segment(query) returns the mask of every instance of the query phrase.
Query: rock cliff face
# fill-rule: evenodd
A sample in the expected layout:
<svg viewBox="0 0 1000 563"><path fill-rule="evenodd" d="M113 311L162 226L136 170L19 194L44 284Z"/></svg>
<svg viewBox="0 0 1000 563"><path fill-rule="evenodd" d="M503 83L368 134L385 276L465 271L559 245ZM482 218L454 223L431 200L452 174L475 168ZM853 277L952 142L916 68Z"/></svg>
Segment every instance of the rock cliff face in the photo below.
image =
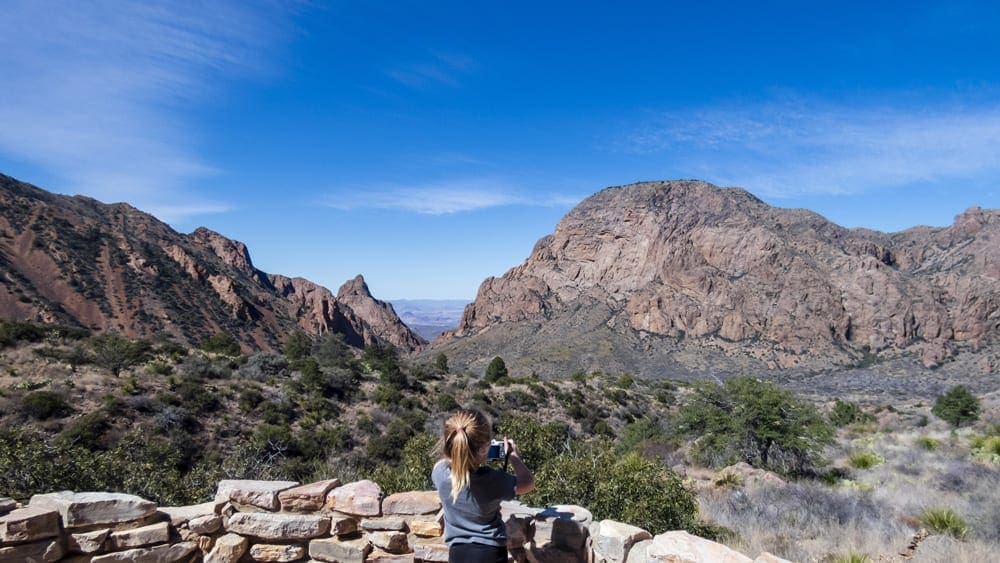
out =
<svg viewBox="0 0 1000 563"><path fill-rule="evenodd" d="M76 324L101 330L113 329L133 337L168 336L191 345L220 330L231 333L248 349L273 349L279 347L290 332L300 329L312 334L339 332L355 347L381 340L409 352L423 342L398 319L390 306L372 298L360 277L345 286L364 288L350 293L349 304L334 296L328 289L303 279L267 274L255 268L245 245L202 227L188 235L180 234L153 217L125 204L107 205L88 198L55 195L0 174L0 318Z"/></svg>
<svg viewBox="0 0 1000 563"><path fill-rule="evenodd" d="M483 283L475 302L467 307L459 327L436 342L435 347L474 362L481 356L500 354L515 361L564 358L582 369L602 362L643 373L664 362L697 368L695 356L718 355L730 368L850 366L876 358L913 354L927 367L947 361L959 346L975 348L994 341L1000 332L1000 211L971 208L947 228L920 227L893 234L840 227L809 211L770 207L741 188L719 188L703 182L675 181L637 184L605 189L581 203L560 221L554 233L540 240L525 263ZM614 361L615 355L628 350L629 362Z"/></svg>

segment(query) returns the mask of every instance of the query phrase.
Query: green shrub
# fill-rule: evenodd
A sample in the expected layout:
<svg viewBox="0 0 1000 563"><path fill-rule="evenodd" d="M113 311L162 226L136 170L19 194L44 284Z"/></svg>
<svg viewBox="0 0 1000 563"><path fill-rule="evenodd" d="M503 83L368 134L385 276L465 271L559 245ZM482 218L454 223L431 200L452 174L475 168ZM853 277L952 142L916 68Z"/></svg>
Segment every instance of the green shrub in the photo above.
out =
<svg viewBox="0 0 1000 563"><path fill-rule="evenodd" d="M682 434L697 438L693 451L695 459L714 467L720 467L743 461L759 468L769 469L783 474L806 474L814 472L821 463L820 453L825 445L832 440L833 430L812 404L802 401L775 384L747 377L739 377L727 381L724 385L705 383L698 386L691 401L681 407L678 429Z"/></svg>
<svg viewBox="0 0 1000 563"><path fill-rule="evenodd" d="M219 354L232 357L238 356L242 353L238 342L232 335L220 331L202 341L200 348L206 352Z"/></svg>
<svg viewBox="0 0 1000 563"><path fill-rule="evenodd" d="M920 519L930 532L949 535L957 539L964 539L967 535L969 531L969 527L966 521L958 513L951 509L927 509L920 515Z"/></svg>
<svg viewBox="0 0 1000 563"><path fill-rule="evenodd" d="M149 344L141 341L133 341L113 331L111 331L92 338L89 343L93 351L94 363L108 370L116 377L125 369L143 363L150 348Z"/></svg>
<svg viewBox="0 0 1000 563"><path fill-rule="evenodd" d="M724 472L714 482L716 486L734 488L739 487L742 483L742 479L737 473L731 472Z"/></svg>
<svg viewBox="0 0 1000 563"><path fill-rule="evenodd" d="M22 407L25 413L38 420L43 420L51 418L60 417L70 414L73 410L62 395L51 391L40 390L31 392L25 395L22 400Z"/></svg>
<svg viewBox="0 0 1000 563"><path fill-rule="evenodd" d="M872 561L870 556L850 550L846 553L833 555L829 560L830 563L868 563Z"/></svg>
<svg viewBox="0 0 1000 563"><path fill-rule="evenodd" d="M435 357L435 369L436 373L441 375L449 373L448 359L447 355L440 351Z"/></svg>
<svg viewBox="0 0 1000 563"><path fill-rule="evenodd" d="M828 416L830 423L838 427L842 427L857 422L868 422L875 418L871 415L863 412L856 403L848 402L837 399L831 411Z"/></svg>
<svg viewBox="0 0 1000 563"><path fill-rule="evenodd" d="M311 354L312 343L311 339L301 330L296 330L289 335L284 346L283 351L288 360L293 361L300 360Z"/></svg>
<svg viewBox="0 0 1000 563"><path fill-rule="evenodd" d="M972 423L979 419L981 409L979 399L970 393L965 386L958 386L938 397L932 410L933 414L957 427Z"/></svg>
<svg viewBox="0 0 1000 563"><path fill-rule="evenodd" d="M883 458L874 452L867 451L865 452L858 452L852 453L849 457L849 462L850 466L856 469L870 469L879 465L884 462L884 458Z"/></svg>
<svg viewBox="0 0 1000 563"><path fill-rule="evenodd" d="M971 445L973 449L973 457L977 460L986 463L1000 464L1000 436L995 435L991 436L974 436L971 441Z"/></svg>
<svg viewBox="0 0 1000 563"><path fill-rule="evenodd" d="M430 476L434 464L438 458L434 450L437 439L430 434L422 433L410 438L402 449L399 465L391 465L385 464L377 466L368 477L379 484L385 494L393 494L398 492L433 489Z"/></svg>
<svg viewBox="0 0 1000 563"><path fill-rule="evenodd" d="M486 370L484 377L484 381L491 384L499 383L508 377L509 374L507 368L503 359L498 356L492 359Z"/></svg>
<svg viewBox="0 0 1000 563"><path fill-rule="evenodd" d="M937 450L940 446L940 441L937 440L928 436L920 436L916 441L917 446L925 450L932 451Z"/></svg>

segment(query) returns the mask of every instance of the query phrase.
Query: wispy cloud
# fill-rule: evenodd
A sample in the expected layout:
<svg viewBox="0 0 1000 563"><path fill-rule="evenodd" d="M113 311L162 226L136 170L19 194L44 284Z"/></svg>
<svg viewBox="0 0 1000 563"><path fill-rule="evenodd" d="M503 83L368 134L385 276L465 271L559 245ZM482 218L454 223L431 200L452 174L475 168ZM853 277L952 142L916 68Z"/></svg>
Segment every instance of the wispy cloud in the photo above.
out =
<svg viewBox="0 0 1000 563"><path fill-rule="evenodd" d="M333 208L347 210L368 208L394 210L430 215L443 215L506 206L559 207L571 207L583 198L553 193L532 193L503 181L495 180L471 179L408 186L396 185L383 185L341 189L323 199L321 203Z"/></svg>
<svg viewBox="0 0 1000 563"><path fill-rule="evenodd" d="M391 68L385 71L389 77L407 86L418 89L422 89L435 84L456 87L460 86L462 77L472 72L478 67L478 63L470 57L461 54L436 51L430 51L423 60Z"/></svg>
<svg viewBox="0 0 1000 563"><path fill-rule="evenodd" d="M968 107L903 108L887 105L852 107L793 101L738 107L711 108L695 112L656 115L617 140L616 149L665 159L671 167L721 184L745 186L764 196L789 197L812 194L845 194L954 181L977 186L995 186L1000 180L1000 105Z"/></svg>
<svg viewBox="0 0 1000 563"><path fill-rule="evenodd" d="M113 201L127 201L145 209L172 209L176 218L228 208L193 189L195 183L218 172L197 153L197 134L183 118L184 111L218 92L212 85L221 79L267 71L263 50L282 34L279 15L288 8L248 2L213 2L208 4L166 1L122 2L36 2L32 0L11 0L0 4L0 20L5 24L0 38L0 68L4 68L4 82L0 92L0 154L34 163L64 179L65 185L47 187Z"/></svg>

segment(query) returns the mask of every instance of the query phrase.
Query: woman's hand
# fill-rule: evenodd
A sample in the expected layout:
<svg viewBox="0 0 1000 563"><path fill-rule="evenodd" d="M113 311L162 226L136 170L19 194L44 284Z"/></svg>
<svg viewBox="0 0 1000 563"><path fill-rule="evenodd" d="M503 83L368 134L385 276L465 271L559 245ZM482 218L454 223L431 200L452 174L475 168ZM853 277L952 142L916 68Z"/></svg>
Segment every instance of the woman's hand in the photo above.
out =
<svg viewBox="0 0 1000 563"><path fill-rule="evenodd" d="M520 457L520 452L515 442L505 436L504 443L508 458L514 470L517 481L515 489L516 494L525 494L531 492L535 486L532 472L526 467Z"/></svg>
<svg viewBox="0 0 1000 563"><path fill-rule="evenodd" d="M520 453L518 448L515 442L511 439L504 437L504 446L507 457L516 457L520 458Z"/></svg>

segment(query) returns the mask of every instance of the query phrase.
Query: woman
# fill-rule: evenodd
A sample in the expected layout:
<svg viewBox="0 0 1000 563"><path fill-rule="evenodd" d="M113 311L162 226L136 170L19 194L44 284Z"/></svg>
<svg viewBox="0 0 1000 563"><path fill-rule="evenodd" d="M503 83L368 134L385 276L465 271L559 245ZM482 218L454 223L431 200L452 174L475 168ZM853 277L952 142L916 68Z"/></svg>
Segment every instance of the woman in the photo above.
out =
<svg viewBox="0 0 1000 563"><path fill-rule="evenodd" d="M515 475L480 465L486 460L491 438L490 422L482 413L472 410L460 410L449 418L444 424L442 441L438 444L443 457L433 468L432 477L444 509L445 541L449 546L449 563L505 563L508 558L506 528L500 514L500 501L514 499L515 494L526 494L534 489L533 475L521 460L519 450L513 440L504 438L504 448Z"/></svg>

